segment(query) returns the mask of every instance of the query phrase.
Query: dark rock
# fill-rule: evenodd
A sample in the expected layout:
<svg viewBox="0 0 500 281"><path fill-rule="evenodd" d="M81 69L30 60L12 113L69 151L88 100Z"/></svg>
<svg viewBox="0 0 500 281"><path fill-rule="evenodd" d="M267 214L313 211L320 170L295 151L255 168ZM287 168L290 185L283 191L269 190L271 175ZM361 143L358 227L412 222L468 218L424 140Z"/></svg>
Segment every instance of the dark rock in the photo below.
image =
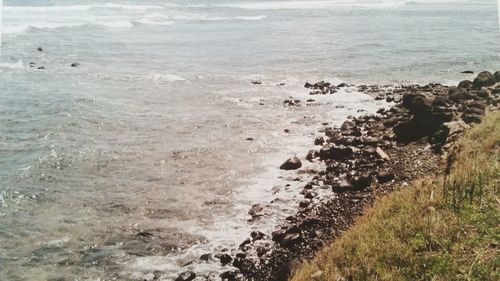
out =
<svg viewBox="0 0 500 281"><path fill-rule="evenodd" d="M415 98L419 96L423 96L421 94L413 93L408 93L404 95L403 94L402 105L403 107L407 109L410 109L412 103L414 98Z"/></svg>
<svg viewBox="0 0 500 281"><path fill-rule="evenodd" d="M338 183L334 183L332 186L332 191L337 193L346 192L352 190L352 184L345 180Z"/></svg>
<svg viewBox="0 0 500 281"><path fill-rule="evenodd" d="M432 109L432 104L430 100L424 96L423 96L417 95L419 96L416 96L412 99L410 104L407 108L415 114L425 113L426 112L430 112Z"/></svg>
<svg viewBox="0 0 500 281"><path fill-rule="evenodd" d="M386 98L386 102L389 102L387 103L392 102L395 100L393 96L389 96Z"/></svg>
<svg viewBox="0 0 500 281"><path fill-rule="evenodd" d="M244 248L245 246L251 243L251 242L250 238L248 238L244 240L239 246L240 249Z"/></svg>
<svg viewBox="0 0 500 281"><path fill-rule="evenodd" d="M475 72L468 70L460 72L463 74L472 74Z"/></svg>
<svg viewBox="0 0 500 281"><path fill-rule="evenodd" d="M306 88L312 88L313 85L308 82L306 82L304 86Z"/></svg>
<svg viewBox="0 0 500 281"><path fill-rule="evenodd" d="M279 242L280 245L284 247L291 247L296 244L302 241L303 240L300 234L298 233L292 233L288 234L285 234L281 240Z"/></svg>
<svg viewBox="0 0 500 281"><path fill-rule="evenodd" d="M250 137L246 138L247 141L254 141L254 138Z"/></svg>
<svg viewBox="0 0 500 281"><path fill-rule="evenodd" d="M496 82L500 82L500 71L496 71L494 74L495 80L496 78Z"/></svg>
<svg viewBox="0 0 500 281"><path fill-rule="evenodd" d="M387 119L383 121L383 126L387 128L392 127L397 124L400 120L400 118L398 117L394 117Z"/></svg>
<svg viewBox="0 0 500 281"><path fill-rule="evenodd" d="M363 173L357 177L354 177L351 183L352 183L354 189L357 190L362 190L370 186L371 184L372 178L370 173L366 172Z"/></svg>
<svg viewBox="0 0 500 281"><path fill-rule="evenodd" d="M496 82L495 76L488 71L484 71L480 73L479 73L477 77L474 79L473 83L475 87L481 89L479 88L491 86L495 84Z"/></svg>
<svg viewBox="0 0 500 281"><path fill-rule="evenodd" d="M431 141L434 143L438 144L443 145L446 143L450 130L448 127L444 126L443 126L431 136Z"/></svg>
<svg viewBox="0 0 500 281"><path fill-rule="evenodd" d="M341 125L340 130L342 131L346 131L351 130L356 127L356 124L352 121L346 120L348 121L346 121Z"/></svg>
<svg viewBox="0 0 500 281"><path fill-rule="evenodd" d="M139 231L136 235L136 236L143 237L148 237L153 236L153 233L152 233L148 231Z"/></svg>
<svg viewBox="0 0 500 281"><path fill-rule="evenodd" d="M308 192L303 196L307 199L312 199L317 196L317 193L315 192Z"/></svg>
<svg viewBox="0 0 500 281"><path fill-rule="evenodd" d="M222 265L226 265L231 263L232 261L232 257L230 255L226 254L221 254L219 257L219 259Z"/></svg>
<svg viewBox="0 0 500 281"><path fill-rule="evenodd" d="M236 258L238 258L243 259L247 257L247 254L242 252L240 252L236 254Z"/></svg>
<svg viewBox="0 0 500 281"><path fill-rule="evenodd" d="M319 157L319 153L318 151L313 149L314 150L310 150L306 156L306 160L309 160L310 161L318 157Z"/></svg>
<svg viewBox="0 0 500 281"><path fill-rule="evenodd" d="M339 84L338 83L337 87L340 88L349 86L347 83L343 82Z"/></svg>
<svg viewBox="0 0 500 281"><path fill-rule="evenodd" d="M469 107L477 108L485 110L486 106L484 102L480 101L473 101L467 104L468 108Z"/></svg>
<svg viewBox="0 0 500 281"><path fill-rule="evenodd" d="M323 145L325 141L323 137L317 137L314 141L314 145Z"/></svg>
<svg viewBox="0 0 500 281"><path fill-rule="evenodd" d="M260 81L252 81L251 83L255 85L259 85L263 83Z"/></svg>
<svg viewBox="0 0 500 281"><path fill-rule="evenodd" d="M251 234L251 236L254 242L255 241L264 239L266 235L263 233L259 231L253 231Z"/></svg>
<svg viewBox="0 0 500 281"><path fill-rule="evenodd" d="M347 158L351 158L353 155L353 150L351 147L347 147L340 145L341 146L328 145L323 147L320 151L320 159L323 160L331 159L338 160Z"/></svg>
<svg viewBox="0 0 500 281"><path fill-rule="evenodd" d="M310 205L310 201L308 200L303 200L299 202L299 207L302 208L306 208Z"/></svg>
<svg viewBox="0 0 500 281"><path fill-rule="evenodd" d="M448 107L449 105L450 100L449 102L449 100L443 97L438 97L440 96L436 97L435 98L432 104L433 106L437 106Z"/></svg>
<svg viewBox="0 0 500 281"><path fill-rule="evenodd" d="M238 273L237 275L237 271L231 270L232 271L227 271L222 273L219 277L224 281L232 281L236 280Z"/></svg>
<svg viewBox="0 0 500 281"><path fill-rule="evenodd" d="M284 82L282 82L277 85L282 86L283 86L287 83Z"/></svg>
<svg viewBox="0 0 500 281"><path fill-rule="evenodd" d="M38 67L39 70L44 70L46 68L43 66Z"/></svg>
<svg viewBox="0 0 500 281"><path fill-rule="evenodd" d="M484 90L477 90L475 91L471 91L471 93L476 95L477 96L482 98L486 98L490 96L489 95L488 91Z"/></svg>
<svg viewBox="0 0 500 281"><path fill-rule="evenodd" d="M472 81L468 80L464 80L462 81L458 84L458 88L469 89L473 88L473 86L474 86Z"/></svg>
<svg viewBox="0 0 500 281"><path fill-rule="evenodd" d="M283 230L277 230L273 232L272 233L272 240L276 242L278 242L282 240L285 235L285 231Z"/></svg>
<svg viewBox="0 0 500 281"><path fill-rule="evenodd" d="M241 272L246 273L244 272L249 272L251 271L253 267L253 263L249 260L244 258L238 258L238 257L233 260L233 266L237 267Z"/></svg>
<svg viewBox="0 0 500 281"><path fill-rule="evenodd" d="M250 210L249 210L248 214L253 217L262 216L263 206L259 204L254 204Z"/></svg>
<svg viewBox="0 0 500 281"><path fill-rule="evenodd" d="M81 64L79 63L73 63L72 62L71 67L77 67Z"/></svg>
<svg viewBox="0 0 500 281"><path fill-rule="evenodd" d="M309 183L304 186L304 189L310 190L313 189L313 186L312 182Z"/></svg>
<svg viewBox="0 0 500 281"><path fill-rule="evenodd" d="M455 102L459 102L467 100L472 98L471 95L464 91L457 91L449 94L450 101L451 100Z"/></svg>
<svg viewBox="0 0 500 281"><path fill-rule="evenodd" d="M321 220L319 217L315 216L309 216L305 218L300 224L301 227L310 227L318 224L322 221Z"/></svg>
<svg viewBox="0 0 500 281"><path fill-rule="evenodd" d="M475 114L465 114L462 116L462 120L466 123L468 124L471 123L480 123L482 119L483 118L479 115Z"/></svg>
<svg viewBox="0 0 500 281"><path fill-rule="evenodd" d="M453 112L449 111L439 111L437 112L433 112L432 115L432 119L433 119L438 122L441 123L449 122L453 120Z"/></svg>
<svg viewBox="0 0 500 281"><path fill-rule="evenodd" d="M44 50L42 47L38 47L37 50L39 52L43 52Z"/></svg>
<svg viewBox="0 0 500 281"><path fill-rule="evenodd" d="M200 256L199 260L204 261L208 261L212 259L212 255L209 253L205 254L204 254Z"/></svg>
<svg viewBox="0 0 500 281"><path fill-rule="evenodd" d="M268 249L267 248L263 246L260 246L256 248L257 256L261 257L261 256L265 255L268 251Z"/></svg>
<svg viewBox="0 0 500 281"><path fill-rule="evenodd" d="M295 157L292 157L285 161L280 167L280 169L285 170L293 170L298 169L302 167L302 164L299 158Z"/></svg>
<svg viewBox="0 0 500 281"><path fill-rule="evenodd" d="M190 271L185 271L179 275L175 281L190 281L195 279L196 278L196 274L194 272Z"/></svg>
<svg viewBox="0 0 500 281"><path fill-rule="evenodd" d="M381 183L385 183L391 181L393 178L394 180L394 174L392 171L388 170L382 170L378 172L376 177L378 182Z"/></svg>
<svg viewBox="0 0 500 281"><path fill-rule="evenodd" d="M464 112L464 114L469 114L484 115L485 111L485 110L480 108L474 107L468 107Z"/></svg>

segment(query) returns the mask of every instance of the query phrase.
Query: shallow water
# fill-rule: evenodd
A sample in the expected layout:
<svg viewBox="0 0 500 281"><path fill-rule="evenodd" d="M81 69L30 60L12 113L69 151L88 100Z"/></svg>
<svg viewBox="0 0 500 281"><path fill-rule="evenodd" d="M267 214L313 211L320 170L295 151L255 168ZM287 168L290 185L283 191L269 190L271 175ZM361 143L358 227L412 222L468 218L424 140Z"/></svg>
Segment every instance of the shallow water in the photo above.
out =
<svg viewBox="0 0 500 281"><path fill-rule="evenodd" d="M302 86L306 80L328 79L356 83L438 82L451 83L470 77L459 73L464 70L494 70L500 66L498 16L495 1L417 1L410 5L402 1L375 2L363 1L169 1L4 1L2 46L0 72L0 280L45 280L58 277L75 280L141 279L158 270L163 280L172 279L180 270L192 269L207 276L220 270L216 264L193 264L180 268L205 253L233 247L246 238L252 229L270 230L279 219L293 210L298 183L291 180L296 174L276 169L286 157L296 154L302 158L312 146L311 142L324 120L338 125L349 115L356 115L360 109L373 112L383 105L362 94L342 94L315 98L317 105L285 108L282 101L290 96L304 100L310 97ZM255 203L267 203L276 197L282 200L269 207L271 213L260 223L248 224L246 211ZM252 80L262 80L262 85L251 85Z"/></svg>

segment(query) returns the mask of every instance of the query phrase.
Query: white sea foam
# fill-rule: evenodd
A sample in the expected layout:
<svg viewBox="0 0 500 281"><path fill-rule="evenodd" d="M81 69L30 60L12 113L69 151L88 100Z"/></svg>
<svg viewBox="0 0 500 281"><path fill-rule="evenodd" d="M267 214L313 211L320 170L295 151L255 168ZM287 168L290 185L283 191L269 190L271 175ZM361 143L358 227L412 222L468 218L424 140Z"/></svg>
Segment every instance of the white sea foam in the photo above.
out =
<svg viewBox="0 0 500 281"><path fill-rule="evenodd" d="M0 68L18 69L21 69L25 67L23 62L24 61L20 60L14 63L0 63Z"/></svg>
<svg viewBox="0 0 500 281"><path fill-rule="evenodd" d="M87 11L93 9L103 9L101 8L115 9L128 10L141 11L157 9L162 9L172 5L166 2L163 6L153 5L131 5L108 3L103 4L87 5L72 5L50 6L4 6L2 10L6 13L29 13L52 12L76 12Z"/></svg>
<svg viewBox="0 0 500 281"><path fill-rule="evenodd" d="M146 81L147 80L150 80L154 82L161 83L166 82L183 81L187 81L184 78L177 75L171 74L167 74L153 73L145 76Z"/></svg>
<svg viewBox="0 0 500 281"><path fill-rule="evenodd" d="M221 4L217 6L256 10L271 10L294 9L332 9L344 6L349 7L389 8L395 8L400 7L409 3L440 3L463 2L465 0L418 0L414 1L402 0L327 0L316 0L308 1L298 0L296 1L276 1L242 2L236 2Z"/></svg>
<svg viewBox="0 0 500 281"><path fill-rule="evenodd" d="M166 25L164 26L171 25L172 25L176 22L172 21L156 21L145 18L144 19L136 20L132 22L137 23L143 25Z"/></svg>
<svg viewBox="0 0 500 281"><path fill-rule="evenodd" d="M311 1L277 1L255 2L241 2L221 4L218 6L255 10L271 10L294 9L330 9L335 8L341 6L357 6L379 8L392 8L400 6L405 3L402 1L339 1L317 0Z"/></svg>
<svg viewBox="0 0 500 281"><path fill-rule="evenodd" d="M256 21L261 20L266 18L268 16L262 15L258 15L260 16L247 16L235 17L235 19L242 20L252 21Z"/></svg>
<svg viewBox="0 0 500 281"><path fill-rule="evenodd" d="M18 34L27 33L34 30L51 30L63 28L67 28L89 26L97 26L113 28L128 28L133 27L133 22L126 20L118 20L114 21L100 21L92 23L80 22L68 22L64 23L52 22L40 22L25 24L4 25L3 30L2 30L4 34Z"/></svg>

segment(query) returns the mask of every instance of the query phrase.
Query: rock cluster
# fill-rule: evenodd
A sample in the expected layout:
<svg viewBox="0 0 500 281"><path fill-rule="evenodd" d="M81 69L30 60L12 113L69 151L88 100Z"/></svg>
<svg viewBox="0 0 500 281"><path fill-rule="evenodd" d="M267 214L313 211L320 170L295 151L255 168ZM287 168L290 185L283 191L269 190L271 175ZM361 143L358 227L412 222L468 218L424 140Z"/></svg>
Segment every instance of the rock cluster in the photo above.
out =
<svg viewBox="0 0 500 281"><path fill-rule="evenodd" d="M437 84L403 86L391 88L384 86L357 86L358 90L395 103L390 109L381 108L376 114L350 118L337 128L326 127L321 130L323 134L314 140L315 147L305 157L307 161L324 163L324 170L314 173L313 180L304 184L299 194L304 197L298 203L299 207L296 214L287 218L274 232L267 234L255 231L240 245L237 253L233 257L226 253L216 254L221 264L236 267L237 271L230 268L220 276L224 280L287 280L293 263L301 259L313 257L315 252L350 226L356 217L362 213L365 206L373 201L376 196L404 186L410 181L437 172L440 153L446 152L451 143L472 123L480 122L486 110L497 110L500 103L500 73L481 72L474 81L462 81L456 88ZM327 93L338 87L322 81L314 84L305 83L307 88ZM252 221L264 217L269 206L257 204L249 212ZM294 157L285 161L280 168L286 170L301 169L302 161ZM330 196L318 196L320 190L330 190ZM193 276L184 272L185 277Z"/></svg>
<svg viewBox="0 0 500 281"><path fill-rule="evenodd" d="M320 95L333 94L337 92L340 88L349 86L349 85L345 83L341 83L336 86L331 84L331 83L323 81L320 81L313 84L306 82L304 86L306 88L314 90L309 93L311 95Z"/></svg>

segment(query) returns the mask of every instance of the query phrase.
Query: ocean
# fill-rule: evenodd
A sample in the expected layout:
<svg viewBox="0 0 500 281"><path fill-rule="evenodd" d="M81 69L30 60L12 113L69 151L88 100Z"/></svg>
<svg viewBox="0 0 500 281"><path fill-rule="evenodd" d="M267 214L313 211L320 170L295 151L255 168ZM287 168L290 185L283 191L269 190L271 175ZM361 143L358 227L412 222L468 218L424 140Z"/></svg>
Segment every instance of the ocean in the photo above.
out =
<svg viewBox="0 0 500 281"><path fill-rule="evenodd" d="M497 2L493 0L406 1L334 0L289 1L223 0L114 1L110 0L3 0L0 61L0 280L151 280L155 274L161 280L172 280L184 269L194 270L200 277L214 279L224 269L220 264L195 262L203 254L235 248L254 230L269 231L296 208L297 185L295 172L279 171L279 165L290 156L305 156L322 124L339 125L350 115L373 113L386 104L361 93L343 91L331 96L314 96L315 106L284 107L283 101L289 98L305 100L310 97L303 83L324 80L357 84L443 83L452 85L475 76L460 73L465 70L497 70L500 65L500 38ZM252 204L278 202L271 206L263 221L249 223L247 213Z"/></svg>

